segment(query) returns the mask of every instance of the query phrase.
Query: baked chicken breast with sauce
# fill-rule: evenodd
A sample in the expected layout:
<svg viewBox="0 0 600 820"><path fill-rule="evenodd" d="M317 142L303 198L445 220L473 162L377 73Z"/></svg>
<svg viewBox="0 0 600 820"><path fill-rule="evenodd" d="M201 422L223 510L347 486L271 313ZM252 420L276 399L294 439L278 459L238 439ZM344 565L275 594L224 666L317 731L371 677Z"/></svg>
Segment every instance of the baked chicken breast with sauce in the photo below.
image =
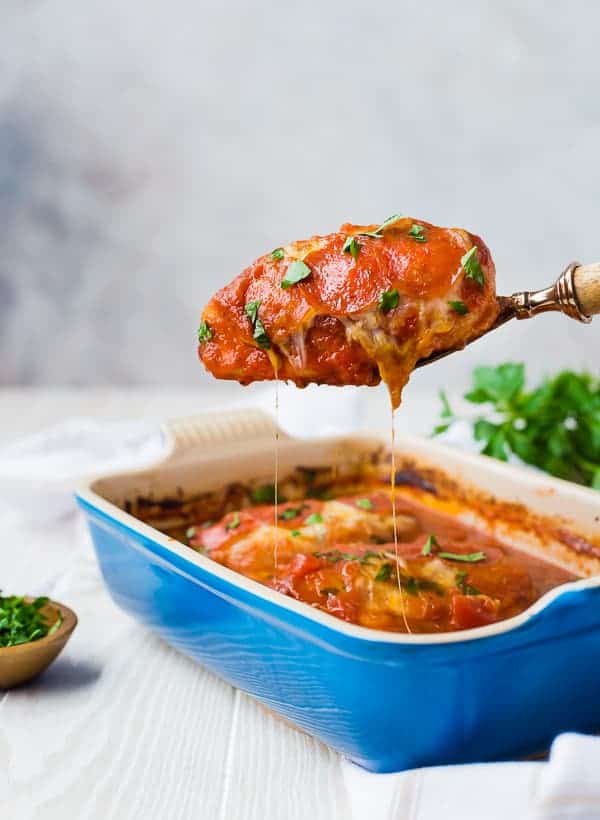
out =
<svg viewBox="0 0 600 820"><path fill-rule="evenodd" d="M489 250L480 238L459 228L442 228L411 217L391 217L380 225L343 224L338 232L291 243L259 258L228 285L218 291L205 308L199 330L199 355L206 368L217 378L238 380L242 384L279 378L303 387L310 383L334 385L376 385L382 380L389 386L393 407L399 406L402 389L418 361L437 352L462 347L494 324L498 311L495 290L495 269Z"/></svg>

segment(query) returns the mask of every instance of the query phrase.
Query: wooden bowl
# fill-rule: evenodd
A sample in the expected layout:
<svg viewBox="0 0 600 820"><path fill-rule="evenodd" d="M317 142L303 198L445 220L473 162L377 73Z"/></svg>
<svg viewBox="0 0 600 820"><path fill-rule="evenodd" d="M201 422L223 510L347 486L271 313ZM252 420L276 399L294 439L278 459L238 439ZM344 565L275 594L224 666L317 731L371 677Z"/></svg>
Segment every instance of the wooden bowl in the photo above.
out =
<svg viewBox="0 0 600 820"><path fill-rule="evenodd" d="M59 616L56 611L62 616L62 624L53 634L35 641L11 647L0 648L0 689L9 689L30 681L48 667L60 653L69 639L77 624L77 617L72 610L58 602L50 601L40 610L46 616L50 626L56 621ZM33 598L25 599L30 603Z"/></svg>

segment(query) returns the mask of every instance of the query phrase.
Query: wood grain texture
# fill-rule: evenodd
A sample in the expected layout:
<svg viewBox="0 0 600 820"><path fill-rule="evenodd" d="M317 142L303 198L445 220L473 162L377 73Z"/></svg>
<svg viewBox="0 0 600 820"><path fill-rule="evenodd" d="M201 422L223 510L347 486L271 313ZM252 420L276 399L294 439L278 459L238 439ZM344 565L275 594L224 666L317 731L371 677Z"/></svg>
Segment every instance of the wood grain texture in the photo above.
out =
<svg viewBox="0 0 600 820"><path fill-rule="evenodd" d="M223 811L220 820L243 816L249 820L260 820L273 817L288 820L328 820L332 818L352 818L351 812L342 777L340 757L315 739L285 724L245 694L238 692L239 710L238 727L229 765L229 783L224 795ZM244 815L236 814L240 808L240 795L243 801ZM267 760L269 776L265 778L265 764Z"/></svg>
<svg viewBox="0 0 600 820"><path fill-rule="evenodd" d="M159 640L120 611L105 591L86 529L76 514L52 524L27 522L9 510L0 515L3 546L0 555L2 590L35 594L46 593L74 608L81 621L64 653L36 682L5 694L0 701L0 814L13 820L265 820L345 820L351 816L341 774L341 758L315 740L284 725L252 701ZM0 430L27 433L70 415L120 416L184 414L198 409L197 396L158 396L154 404L141 394L129 402L122 393L70 394L68 400L49 393L47 400L12 391L9 396L0 395Z"/></svg>
<svg viewBox="0 0 600 820"><path fill-rule="evenodd" d="M574 281L577 297L582 310L586 315L591 316L600 314L600 262L587 265L582 265L577 268L574 273Z"/></svg>

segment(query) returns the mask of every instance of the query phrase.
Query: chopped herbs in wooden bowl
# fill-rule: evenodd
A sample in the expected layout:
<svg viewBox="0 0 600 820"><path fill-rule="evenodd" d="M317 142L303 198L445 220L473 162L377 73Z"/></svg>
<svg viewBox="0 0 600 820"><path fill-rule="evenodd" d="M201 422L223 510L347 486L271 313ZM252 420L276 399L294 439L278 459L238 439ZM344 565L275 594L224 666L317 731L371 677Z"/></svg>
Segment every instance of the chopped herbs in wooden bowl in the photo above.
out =
<svg viewBox="0 0 600 820"><path fill-rule="evenodd" d="M45 597L0 596L0 689L7 689L24 683L35 677L50 665L62 650L77 624L77 618L74 612L62 604L52 601Z"/></svg>
<svg viewBox="0 0 600 820"><path fill-rule="evenodd" d="M0 597L0 648L11 647L38 640L52 634L58 630L63 620L62 616L58 610L54 610L54 619L45 611L48 607L49 601L48 597L39 597L33 600L18 596Z"/></svg>

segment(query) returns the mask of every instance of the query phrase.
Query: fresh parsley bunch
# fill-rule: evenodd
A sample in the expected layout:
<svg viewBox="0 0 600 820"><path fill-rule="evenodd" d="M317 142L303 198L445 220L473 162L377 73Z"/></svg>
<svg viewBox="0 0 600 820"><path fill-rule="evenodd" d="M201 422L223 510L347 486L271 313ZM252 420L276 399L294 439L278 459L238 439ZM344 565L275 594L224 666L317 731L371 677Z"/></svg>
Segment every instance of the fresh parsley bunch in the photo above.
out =
<svg viewBox="0 0 600 820"><path fill-rule="evenodd" d="M513 453L523 461L558 477L600 489L600 381L587 373L564 370L532 390L526 390L524 364L506 363L495 367L480 367L475 369L473 376L473 389L463 397L475 405L485 405L485 412L472 421L474 438L482 444L482 453L504 461ZM458 418L453 411L445 393L441 391L442 409L440 423L433 431L434 435L445 432Z"/></svg>

